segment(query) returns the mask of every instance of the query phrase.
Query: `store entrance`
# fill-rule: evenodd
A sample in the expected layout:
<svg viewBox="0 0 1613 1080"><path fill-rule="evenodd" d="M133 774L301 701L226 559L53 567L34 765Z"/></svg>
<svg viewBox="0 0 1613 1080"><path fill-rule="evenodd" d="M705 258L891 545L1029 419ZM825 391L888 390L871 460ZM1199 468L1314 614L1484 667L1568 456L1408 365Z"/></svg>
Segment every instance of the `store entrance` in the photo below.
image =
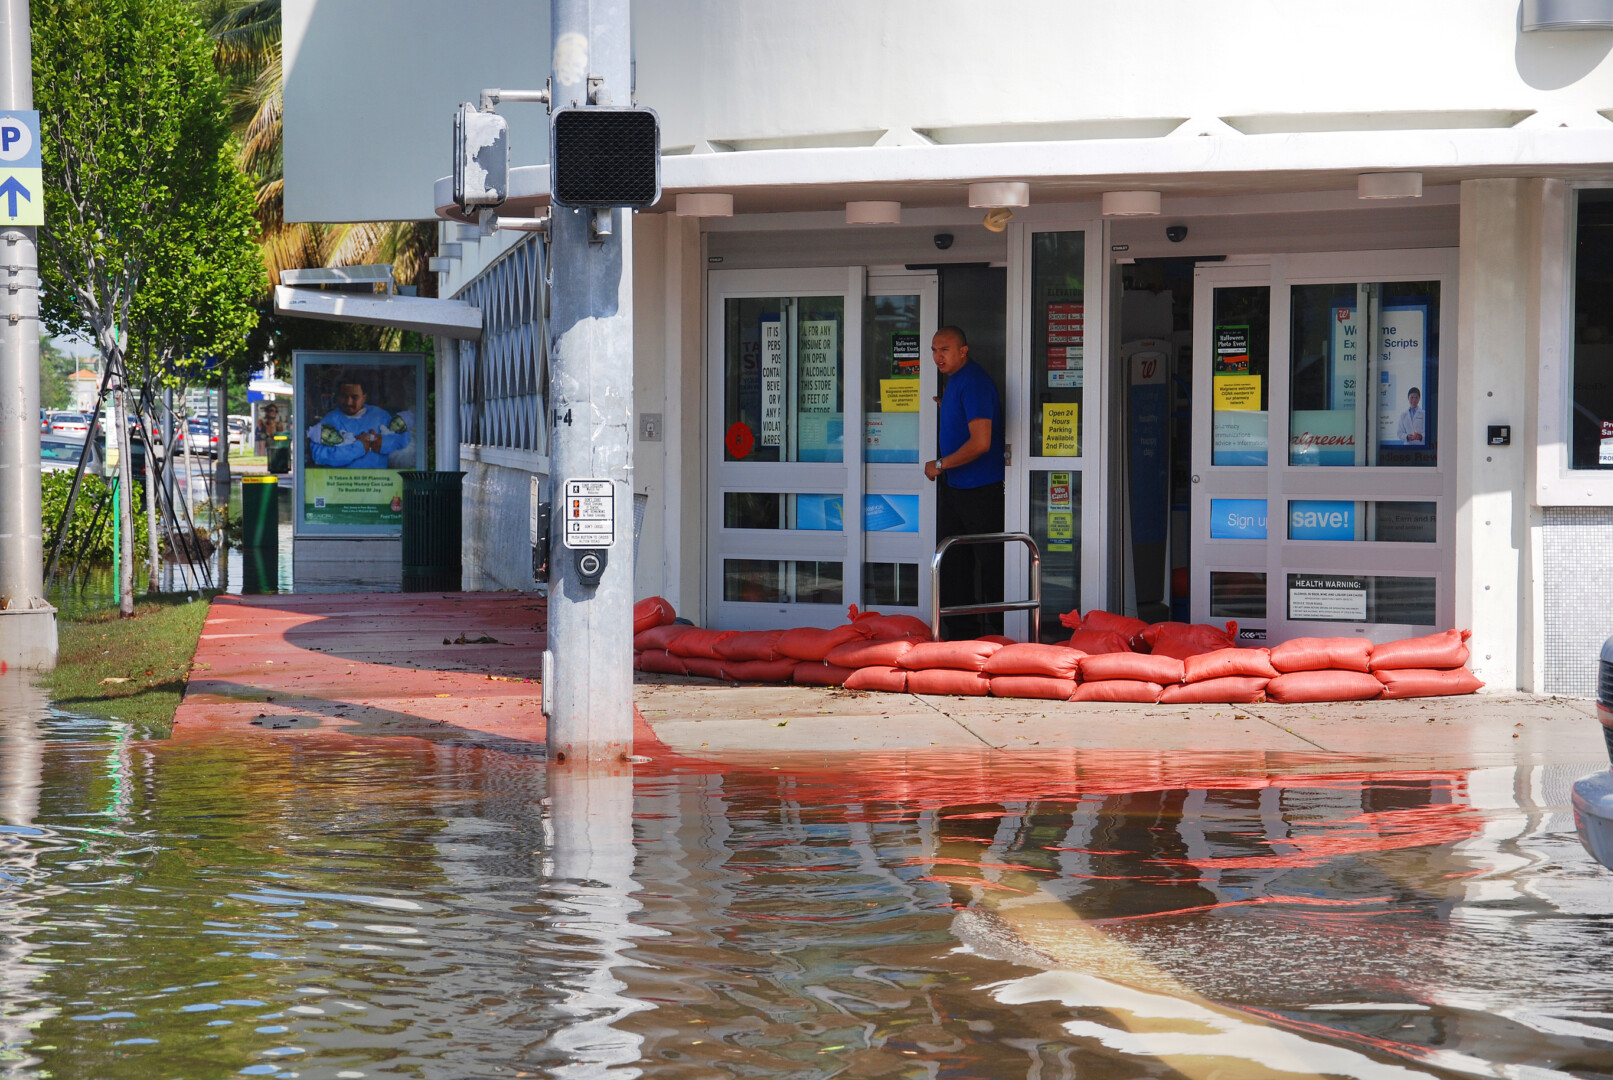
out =
<svg viewBox="0 0 1613 1080"><path fill-rule="evenodd" d="M1187 619L1190 580L1191 405L1193 378L1193 283L1196 258L1155 258L1128 260L1119 265L1121 290L1115 387L1119 387L1112 489L1116 493L1119 542L1111 594L1124 596L1124 610L1150 622Z"/></svg>

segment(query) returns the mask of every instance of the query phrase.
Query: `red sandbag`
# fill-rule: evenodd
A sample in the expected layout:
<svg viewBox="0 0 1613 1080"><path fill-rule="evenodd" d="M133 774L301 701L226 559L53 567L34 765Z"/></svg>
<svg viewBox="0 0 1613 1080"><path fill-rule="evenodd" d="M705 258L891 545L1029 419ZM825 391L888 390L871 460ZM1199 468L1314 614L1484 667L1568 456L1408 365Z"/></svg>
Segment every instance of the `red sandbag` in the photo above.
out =
<svg viewBox="0 0 1613 1080"><path fill-rule="evenodd" d="M1004 647L989 658L983 670L991 676L1036 676L1070 680L1078 677L1081 653L1063 646L1032 643L1017 643Z"/></svg>
<svg viewBox="0 0 1613 1080"><path fill-rule="evenodd" d="M776 649L776 644L783 631L773 630L769 631L745 631L735 632L717 642L714 647L716 655L724 660L738 662L763 661L776 661L781 658Z"/></svg>
<svg viewBox="0 0 1613 1080"><path fill-rule="evenodd" d="M1015 639L1002 635L994 635L983 635L977 640L992 642L1005 646L1016 644Z"/></svg>
<svg viewBox="0 0 1613 1080"><path fill-rule="evenodd" d="M1454 669L1464 666L1469 658L1469 650L1465 643L1470 636L1470 631L1452 629L1442 633L1379 644L1373 647L1370 662L1370 671L1409 669Z"/></svg>
<svg viewBox="0 0 1613 1080"><path fill-rule="evenodd" d="M791 681L792 674L799 661L789 658L769 660L746 660L738 661L728 660L723 662L723 669L727 678L732 681L776 683Z"/></svg>
<svg viewBox="0 0 1613 1080"><path fill-rule="evenodd" d="M1133 651L1126 637L1112 631L1077 630L1069 638L1059 644L1090 654L1101 654Z"/></svg>
<svg viewBox="0 0 1613 1080"><path fill-rule="evenodd" d="M1148 627L1141 635L1152 651L1160 653L1162 644L1169 642L1177 644L1167 652L1180 658L1217 649L1236 647L1237 622L1229 620L1224 628L1206 624L1185 624L1177 622L1160 623Z"/></svg>
<svg viewBox="0 0 1613 1080"><path fill-rule="evenodd" d="M998 697L1054 700L1068 700L1076 689L1077 683L1071 679L1037 675L1001 675L990 678L990 694Z"/></svg>
<svg viewBox="0 0 1613 1080"><path fill-rule="evenodd" d="M635 669L650 673L656 673L683 676L688 673L683 658L674 656L663 649L643 650L635 656Z"/></svg>
<svg viewBox="0 0 1613 1080"><path fill-rule="evenodd" d="M1148 681L1111 679L1094 682L1081 682L1070 700L1075 701L1109 702L1154 703L1158 701L1163 689L1160 684Z"/></svg>
<svg viewBox="0 0 1613 1080"><path fill-rule="evenodd" d="M635 635L657 626L673 624L676 617L672 604L662 597L654 596L639 601L634 605L633 614Z"/></svg>
<svg viewBox="0 0 1613 1080"><path fill-rule="evenodd" d="M1365 639L1350 637L1319 638L1315 637L1302 637L1287 641L1271 649L1270 662L1279 673L1289 673L1316 670L1333 670L1368 671L1373 645Z"/></svg>
<svg viewBox="0 0 1613 1080"><path fill-rule="evenodd" d="M1266 688L1267 700L1280 703L1307 703L1369 700L1377 697L1383 692L1383 684L1373 675L1361 672L1328 670L1290 673L1281 675L1269 681Z"/></svg>
<svg viewBox="0 0 1613 1080"><path fill-rule="evenodd" d="M673 641L682 635L699 628L688 625L669 625L656 626L635 634L633 644L636 651L659 650L667 650Z"/></svg>
<svg viewBox="0 0 1613 1080"><path fill-rule="evenodd" d="M792 681L798 685L841 687L853 670L820 662L802 662L797 664L792 674Z"/></svg>
<svg viewBox="0 0 1613 1080"><path fill-rule="evenodd" d="M726 681L729 677L725 669L726 662L716 657L693 656L683 658L687 675Z"/></svg>
<svg viewBox="0 0 1613 1080"><path fill-rule="evenodd" d="M1374 677L1385 685L1382 697L1386 699L1400 699L1421 697L1466 695L1474 693L1485 684L1464 667L1446 670L1422 669L1394 669L1377 672Z"/></svg>
<svg viewBox="0 0 1613 1080"><path fill-rule="evenodd" d="M903 668L887 665L858 666L846 679L844 685L846 689L891 692L906 692L909 673Z"/></svg>
<svg viewBox="0 0 1613 1080"><path fill-rule="evenodd" d="M1265 700L1265 690L1268 680L1262 678L1242 676L1233 676L1202 680L1194 683L1166 687L1159 700L1161 704L1245 703L1257 703Z"/></svg>
<svg viewBox="0 0 1613 1080"><path fill-rule="evenodd" d="M1080 659L1080 670L1082 682L1121 680L1141 681L1166 685L1181 682L1183 677L1183 662L1176 658L1139 653L1125 652L1089 655Z"/></svg>
<svg viewBox="0 0 1613 1080"><path fill-rule="evenodd" d="M946 668L928 668L919 670L910 670L907 682L907 691L913 694L983 696L988 695L991 678L977 670L969 671Z"/></svg>
<svg viewBox="0 0 1613 1080"><path fill-rule="evenodd" d="M979 640L962 640L939 642L923 642L916 644L899 659L900 665L910 670L947 669L975 672L982 672L989 658L1005 647L997 643Z"/></svg>
<svg viewBox="0 0 1613 1080"><path fill-rule="evenodd" d="M678 636L667 646L667 651L685 658L701 658L721 661L721 657L716 651L716 645L725 638L732 636L734 632L695 628L689 632Z"/></svg>
<svg viewBox="0 0 1613 1080"><path fill-rule="evenodd" d="M1087 612L1079 628L1088 631L1119 633L1127 642L1129 647L1135 651L1147 648L1142 633L1147 630L1149 624L1142 620L1097 609Z"/></svg>
<svg viewBox="0 0 1613 1080"><path fill-rule="evenodd" d="M833 649L849 641L866 640L861 627L848 624L833 629L799 628L783 631L774 647L780 655L804 661L822 662Z"/></svg>
<svg viewBox="0 0 1613 1080"><path fill-rule="evenodd" d="M1226 648L1189 657L1184 660L1184 682L1189 684L1215 678L1243 676L1271 679L1280 673L1272 667L1269 650L1262 648Z"/></svg>
<svg viewBox="0 0 1613 1080"><path fill-rule="evenodd" d="M851 669L867 667L892 666L899 664L900 660L914 645L914 641L906 638L886 641L860 640L848 642L833 649L825 658L826 662Z"/></svg>
<svg viewBox="0 0 1613 1080"><path fill-rule="evenodd" d="M928 623L913 616L894 614L859 618L855 625L875 639L880 640L888 640L906 637L921 637L926 640L932 639L931 628Z"/></svg>

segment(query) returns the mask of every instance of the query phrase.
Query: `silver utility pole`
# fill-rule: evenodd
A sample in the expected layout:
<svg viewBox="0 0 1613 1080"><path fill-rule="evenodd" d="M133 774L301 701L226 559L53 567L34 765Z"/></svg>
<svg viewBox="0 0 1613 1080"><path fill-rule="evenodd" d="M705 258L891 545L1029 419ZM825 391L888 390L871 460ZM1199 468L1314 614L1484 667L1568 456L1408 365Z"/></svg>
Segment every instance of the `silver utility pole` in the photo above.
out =
<svg viewBox="0 0 1613 1080"><path fill-rule="evenodd" d="M550 355L551 493L555 542L551 545L544 697L548 716L547 743L551 762L614 760L631 753L633 725L632 674L633 502L632 433L633 399L630 210L572 209L554 205L551 216ZM551 0L551 108L630 103L630 33L628 0ZM602 490L609 495L613 525L601 568L597 551L565 546L567 515L574 513L567 482L609 480L609 486L589 485L591 508L597 514Z"/></svg>
<svg viewBox="0 0 1613 1080"><path fill-rule="evenodd" d="M37 229L33 226L6 225L0 233L0 661L23 668L47 670L55 667L57 655L56 613L44 597L39 430L39 311ZM0 112L33 109L29 7L26 0L0 0ZM43 200L43 191L29 192L32 199Z"/></svg>

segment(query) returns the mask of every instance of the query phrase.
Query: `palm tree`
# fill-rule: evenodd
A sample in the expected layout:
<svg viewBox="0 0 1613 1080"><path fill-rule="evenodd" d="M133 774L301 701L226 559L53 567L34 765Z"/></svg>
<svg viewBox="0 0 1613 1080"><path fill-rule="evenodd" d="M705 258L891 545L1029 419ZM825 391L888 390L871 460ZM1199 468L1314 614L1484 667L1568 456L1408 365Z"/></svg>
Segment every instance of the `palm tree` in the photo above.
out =
<svg viewBox="0 0 1613 1080"><path fill-rule="evenodd" d="M423 296L435 293L435 275L429 272L428 261L436 243L436 228L433 222L379 222L336 224L294 223L285 221L282 128L281 0L204 0L198 5L205 19L210 15L218 65L231 82L241 166L257 187L257 218L262 228L260 243L267 272L266 287L279 280L281 269L391 263L398 283L417 286Z"/></svg>

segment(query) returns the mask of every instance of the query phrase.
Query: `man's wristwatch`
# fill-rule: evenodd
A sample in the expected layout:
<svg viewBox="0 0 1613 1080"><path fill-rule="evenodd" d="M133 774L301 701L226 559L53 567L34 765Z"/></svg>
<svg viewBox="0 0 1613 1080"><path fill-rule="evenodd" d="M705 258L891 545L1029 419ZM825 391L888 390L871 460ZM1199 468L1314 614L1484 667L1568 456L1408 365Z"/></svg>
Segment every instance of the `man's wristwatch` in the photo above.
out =
<svg viewBox="0 0 1613 1080"><path fill-rule="evenodd" d="M944 472L946 469L941 458L934 459L934 464L937 472Z"/></svg>

